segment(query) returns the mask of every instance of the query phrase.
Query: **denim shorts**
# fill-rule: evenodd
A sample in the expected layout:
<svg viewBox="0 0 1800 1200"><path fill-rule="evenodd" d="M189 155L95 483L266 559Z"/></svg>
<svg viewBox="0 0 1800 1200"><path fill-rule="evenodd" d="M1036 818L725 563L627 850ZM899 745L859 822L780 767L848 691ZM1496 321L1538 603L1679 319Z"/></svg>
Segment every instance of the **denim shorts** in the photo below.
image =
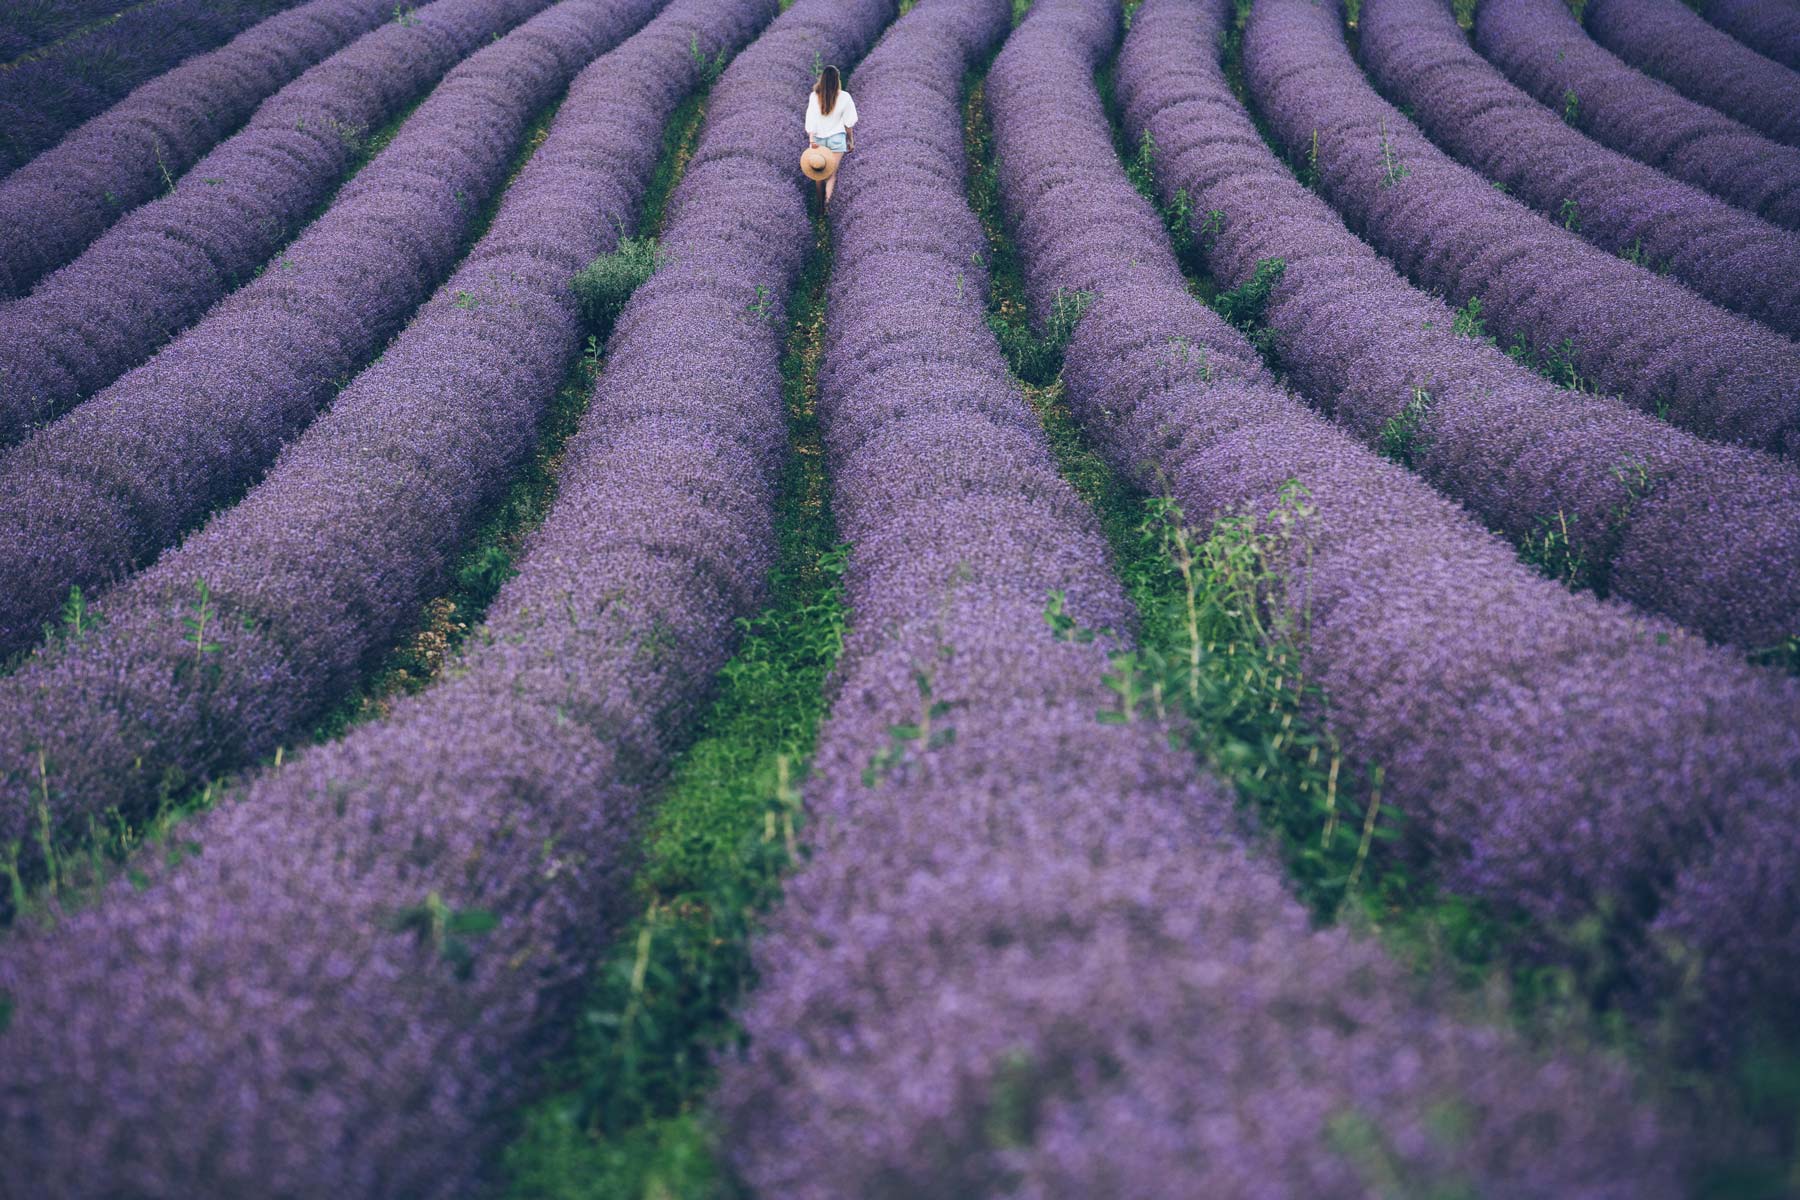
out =
<svg viewBox="0 0 1800 1200"><path fill-rule="evenodd" d="M846 133L841 132L818 140L822 147L837 153L843 153L847 151L848 146Z"/></svg>

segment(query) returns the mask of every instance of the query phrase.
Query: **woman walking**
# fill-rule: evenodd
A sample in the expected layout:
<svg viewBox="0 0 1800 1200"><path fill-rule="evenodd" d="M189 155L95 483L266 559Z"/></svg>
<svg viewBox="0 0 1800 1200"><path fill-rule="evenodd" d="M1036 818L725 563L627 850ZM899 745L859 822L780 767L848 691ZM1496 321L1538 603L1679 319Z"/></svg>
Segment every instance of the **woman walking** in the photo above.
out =
<svg viewBox="0 0 1800 1200"><path fill-rule="evenodd" d="M851 147L850 131L859 118L851 95L842 89L838 67L826 65L808 99L805 126L809 141L809 150L803 165L809 176L823 183L823 200L828 204L833 189L835 172L841 158Z"/></svg>

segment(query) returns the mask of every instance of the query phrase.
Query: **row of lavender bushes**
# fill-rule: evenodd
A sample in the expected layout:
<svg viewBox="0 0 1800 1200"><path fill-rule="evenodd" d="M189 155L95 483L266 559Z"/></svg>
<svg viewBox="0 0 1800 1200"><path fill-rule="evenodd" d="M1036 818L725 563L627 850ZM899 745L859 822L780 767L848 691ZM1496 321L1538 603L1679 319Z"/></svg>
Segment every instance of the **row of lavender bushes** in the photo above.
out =
<svg viewBox="0 0 1800 1200"><path fill-rule="evenodd" d="M203 157L169 193L123 217L74 261L43 279L30 294L0 308L0 358L9 365L0 382L0 447L18 441L36 424L55 416L131 369L268 263L269 272L289 269L271 258L331 193L375 129L390 120L473 51L548 5L549 0L441 0L401 14L309 70L261 105L246 127ZM451 200L429 189L418 204ZM411 220L403 207L390 218L396 225Z"/></svg>
<svg viewBox="0 0 1800 1200"><path fill-rule="evenodd" d="M9 62L127 9L140 0L14 0L0 16L0 64Z"/></svg>
<svg viewBox="0 0 1800 1200"><path fill-rule="evenodd" d="M1709 25L1681 0L1589 0L1584 10L1584 25L1596 41L1636 68L1677 88L1684 94L1788 145L1800 146L1800 76ZM1800 12L1793 15L1796 34L1800 36Z"/></svg>
<svg viewBox="0 0 1800 1200"><path fill-rule="evenodd" d="M114 21L48 49L41 55L0 70L0 179L6 176L84 121L110 106L137 86L174 67L188 57L213 49L253 24L294 5L298 0L154 0L129 7ZM55 6L79 20L82 9L126 7L116 2L97 6L79 3Z"/></svg>
<svg viewBox="0 0 1800 1200"><path fill-rule="evenodd" d="M1379 87L1445 150L1515 196L1602 249L1671 275L1718 306L1744 313L1789 336L1800 333L1800 233L1776 226L1589 139L1514 85L1473 50L1445 0L1369 0L1360 8L1360 61Z"/></svg>
<svg viewBox="0 0 1800 1200"><path fill-rule="evenodd" d="M1777 61L1796 71L1800 71L1800 13L1762 0L1700 0L1696 6L1705 18L1760 53Z"/></svg>
<svg viewBox="0 0 1800 1200"><path fill-rule="evenodd" d="M1630 67L1587 36L1562 0L1483 0L1476 10L1475 41L1479 51L1524 89L1596 140L1783 226L1800 229L1800 150L1769 139L1724 114L1685 98L1674 88Z"/></svg>
<svg viewBox="0 0 1800 1200"><path fill-rule="evenodd" d="M148 82L112 108L80 127L0 184L0 299L24 295L45 273L75 257L121 215L172 187L175 179L211 147L242 125L264 99L308 68L394 15L390 0L315 0L254 26L221 49L196 58Z"/></svg>
<svg viewBox="0 0 1800 1200"><path fill-rule="evenodd" d="M1600 250L1495 189L1486 179L1450 159L1368 83L1345 45L1341 8L1332 1L1300 10L1279 4L1270 18L1254 9L1245 37L1243 63L1249 92L1277 138L1356 231L1422 286L1441 292L1459 307L1475 297L1492 330L1532 346L1540 356L1563 356L1592 384L1707 437L1800 456L1800 345L1742 316L1723 311L1678 284Z"/></svg>
<svg viewBox="0 0 1800 1200"><path fill-rule="evenodd" d="M1800 633L1800 472L1760 453L1709 443L1610 399L1557 387L1501 352L1441 300L1413 288L1346 228L1328 205L1294 178L1264 142L1226 80L1217 50L1229 25L1227 0L1149 0L1137 13L1117 71L1118 95L1134 143L1148 134L1164 206L1192 214L1198 253L1223 285L1242 286L1265 260L1280 259L1285 267L1263 310L1273 352L1295 386L1359 438L1403 462L1517 544L1532 548L1567 581L1622 597L1717 639L1760 650ZM1374 0L1364 6L1365 39L1375 38Z"/></svg>
<svg viewBox="0 0 1800 1200"><path fill-rule="evenodd" d="M143 812L167 776L193 780L241 767L301 733L444 585L458 549L530 452L543 411L579 347L581 320L569 279L634 225L648 175L637 164L654 159L667 118L703 70L692 21L670 18L626 56L610 56L587 71L564 104L573 106L507 193L492 228L409 326L278 459L250 494L94 610L101 627L74 643L54 643L0 684L0 842L22 837L46 788L59 842L108 809ZM69 461L118 446L120 469L150 461L181 484L163 493L186 507L129 509L145 539L195 520L257 476L300 421L330 395L330 380L376 350L410 298L442 274L399 259L385 293L368 285L393 236L392 212L414 202L421 179L481 197L499 187L530 114L562 90L570 77L653 15L651 0L564 0L460 66L338 209L322 221L320 292L283 285L269 298L239 295L267 306L300 296L318 324L301 328L297 344L329 345L340 320L339 354L290 375L253 365L279 355L244 343L244 323L225 326L239 341L237 393L260 402L226 409L191 398L160 425L141 426L141 441L70 438ZM187 633L202 581L219 620L237 625L203 673L179 669L195 655ZM459 245L469 210L450 205L439 230L414 235L445 266ZM707 40L738 46L759 9L750 8L734 27L709 14ZM198 454L224 429L240 458L223 462ZM18 496L29 514L35 477L25 474ZM217 361L218 343L196 350L195 361Z"/></svg>
<svg viewBox="0 0 1800 1200"><path fill-rule="evenodd" d="M773 549L773 485L786 450L779 363L784 302L811 245L794 158L794 100L811 82L814 54L849 65L894 14L887 0L799 0L718 82L703 139L667 216L668 263L622 314L593 403L570 447L552 511L491 611L487 631L443 682L341 742L310 753L178 833L204 851L173 866L145 861L141 889L122 880L101 905L0 947L0 982L15 1006L0 1043L0 1141L10 1177L61 1179L69 1194L463 1196L477 1193L511 1106L558 1042L583 967L625 914L635 818L734 639L734 619L755 611ZM735 29L767 7L680 0L690 21ZM568 201L581 204L587 161Z"/></svg>
<svg viewBox="0 0 1800 1200"><path fill-rule="evenodd" d="M501 189L528 124L593 56L627 35L654 12L650 0L564 0L458 65L404 125L392 143L340 193L334 206L283 251L277 264L226 299L150 361L0 457L0 654L19 651L76 585L91 592L131 572L259 478L285 444L384 343L454 265L485 205Z"/></svg>
<svg viewBox="0 0 1800 1200"><path fill-rule="evenodd" d="M1621 1071L1574 1053L1539 1059L1506 1034L1449 1018L1370 943L1312 926L1272 862L1245 852L1230 800L1153 721L1106 724L1108 654L1129 640L1059 638L1043 615L1052 588L1078 622L1126 629L1129 610L1093 514L1059 476L1046 437L1018 392L984 319L983 234L964 198L959 83L1007 24L1004 1L920 0L856 74L862 124L831 209L836 254L819 407L840 528L855 547L846 581L851 622L808 794L808 854L754 951L760 984L743 1013L749 1052L726 1062L716 1100L729 1158L759 1195L804 1200L859 1196L1364 1196L1380 1170L1353 1143L1380 1145L1387 1170L1423 1189L1457 1183L1483 1194L1677 1195L1686 1175L1687 1139L1633 1097ZM1117 6L1039 0L991 77L1012 103L1060 106L1094 63L1064 50L1064 31ZM1424 1133L1444 1105L1463 1118L1455 1136Z"/></svg>
<svg viewBox="0 0 1800 1200"><path fill-rule="evenodd" d="M1308 512L1289 561L1270 581L1271 599L1305 619L1307 671L1330 699L1326 715L1351 760L1385 768L1384 797L1404 815L1402 852L1444 887L1528 919L1515 950L1561 958L1583 953L1581 923L1600 920L1631 955L1646 997L1670 997L1672 964L1643 930L1699 895L1724 895L1739 924L1682 930L1705 952L1703 978L1718 1006L1691 1028L1727 1039L1744 1030L1736 981L1756 981L1764 1014L1800 996L1796 952L1759 958L1764 935L1794 921L1796 900L1782 866L1792 855L1755 826L1791 818L1800 766L1800 681L1751 667L1669 624L1568 591L1520 563L1512 550L1404 469L1375 455L1273 384L1257 353L1240 334L1190 296L1157 214L1127 183L1113 153L1104 113L1077 68L1096 65L1113 41L1114 9L1081 23L1085 57L1056 78L1069 97L1060 110L1041 92L1016 101L1002 88L992 90L1003 190L1036 308L1047 312L1058 289L1099 294L1068 345L1065 372L1075 416L1117 470L1172 493L1192 521L1273 509L1290 480L1306 488ZM1247 35L1313 64L1310 40L1286 41L1286 32L1322 26L1336 36L1333 13L1306 0L1258 0ZM1753 872L1731 861L1741 851L1757 861Z"/></svg>

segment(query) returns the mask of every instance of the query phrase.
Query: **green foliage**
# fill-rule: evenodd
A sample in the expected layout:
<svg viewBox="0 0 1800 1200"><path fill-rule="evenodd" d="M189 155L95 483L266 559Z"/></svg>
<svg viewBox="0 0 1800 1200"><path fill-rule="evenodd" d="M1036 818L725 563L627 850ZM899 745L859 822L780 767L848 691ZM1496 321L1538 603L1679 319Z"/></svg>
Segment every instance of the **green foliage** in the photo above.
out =
<svg viewBox="0 0 1800 1200"><path fill-rule="evenodd" d="M1457 310L1453 321L1452 330L1455 335L1491 343L1493 339L1487 333L1482 312L1482 302L1479 295L1471 294L1466 303Z"/></svg>
<svg viewBox="0 0 1800 1200"><path fill-rule="evenodd" d="M1396 185L1410 174L1410 169L1400 158L1388 130L1385 118L1380 123L1379 144L1383 176L1382 185L1387 188ZM1316 130L1315 132L1315 168L1316 166Z"/></svg>
<svg viewBox="0 0 1800 1200"><path fill-rule="evenodd" d="M1570 232L1579 232L1580 226L1580 215L1578 202L1571 198L1566 198L1561 204L1559 211L1559 219L1563 227Z"/></svg>
<svg viewBox="0 0 1800 1200"><path fill-rule="evenodd" d="M657 238L647 237L623 237L612 252L597 257L575 276L572 284L585 321L592 332L603 339L609 334L614 322L638 287L648 280L663 263L664 257Z"/></svg>
<svg viewBox="0 0 1800 1200"><path fill-rule="evenodd" d="M1425 388L1414 386L1411 397L1398 413L1387 421L1380 431L1377 448L1381 454L1405 466L1413 466L1418 452L1420 433L1434 399Z"/></svg>
<svg viewBox="0 0 1800 1200"><path fill-rule="evenodd" d="M1234 288L1212 296L1209 303L1219 315L1243 333L1257 351L1265 358L1272 357L1274 332L1264 321L1269 298L1285 273L1285 260L1277 258L1259 260L1250 278Z"/></svg>
<svg viewBox="0 0 1800 1200"><path fill-rule="evenodd" d="M1077 324L1093 301L1093 293L1058 290L1054 298L1051 312L1042 329L1034 329L1029 322L989 313L988 321L1014 373L1021 379L1041 387L1055 380L1061 369L1063 354Z"/></svg>
<svg viewBox="0 0 1800 1200"><path fill-rule="evenodd" d="M1571 125L1577 125L1579 117L1579 96L1574 88L1566 88L1563 97L1563 105L1561 114L1565 122Z"/></svg>

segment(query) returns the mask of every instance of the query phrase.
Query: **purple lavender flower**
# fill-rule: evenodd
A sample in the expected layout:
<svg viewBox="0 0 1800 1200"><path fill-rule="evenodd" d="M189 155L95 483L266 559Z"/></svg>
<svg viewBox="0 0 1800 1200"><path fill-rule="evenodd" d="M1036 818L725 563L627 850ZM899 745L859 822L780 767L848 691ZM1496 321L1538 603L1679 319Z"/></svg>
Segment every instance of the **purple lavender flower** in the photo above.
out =
<svg viewBox="0 0 1800 1200"><path fill-rule="evenodd" d="M1383 1177L1502 1195L1678 1195L1686 1139L1631 1096L1624 1075L1576 1052L1540 1059L1502 1032L1460 1021L1367 943L1311 926L1269 862L1244 852L1227 793L1195 771L1155 723L1101 724L1107 651L1123 643L1058 641L1042 616L1046 591L1059 588L1081 622L1123 625L1126 606L1091 513L1058 477L1045 437L1017 393L983 320L982 237L966 209L957 122L962 74L1004 25L1006 5L921 0L856 74L867 133L831 209L837 255L819 400L839 526L855 547L846 580L851 622L809 791L811 850L756 948L760 984L743 1013L750 1048L726 1063L716 1100L731 1158L759 1194L804 1200L857 1196L1365 1196ZM989 80L1014 96L1023 73L1048 84L1024 118L1045 119L1091 86L1091 60L1069 50L1074 36L1116 28L1116 6L1039 0ZM1102 124L1080 154L1060 158L1069 175L1116 168Z"/></svg>
<svg viewBox="0 0 1800 1200"><path fill-rule="evenodd" d="M735 619L754 610L773 551L772 499L785 443L779 369L782 328L738 303L759 286L780 307L811 244L792 156L791 97L805 94L813 52L852 63L894 12L885 0L800 0L719 79L694 169L684 179L665 238L672 261L622 314L599 393L570 448L554 508L490 613L488 630L445 682L397 708L395 714L264 778L175 836L200 850L174 865L146 855L139 889L123 879L100 905L0 948L0 985L16 1003L0 1042L0 1142L12 1177L56 1179L70 1195L252 1194L457 1197L481 1191L506 1119L563 1033L579 972L624 916L636 814L731 647ZM772 131L740 156L721 152L718 130L748 126ZM682 10L704 28L735 5L709 0Z"/></svg>
<svg viewBox="0 0 1800 1200"><path fill-rule="evenodd" d="M175 180L211 146L237 129L262 100L309 67L392 16L393 5L385 0L317 0L258 24L222 48L157 77L26 165L0 185L0 299L20 296L46 272L70 260L122 214L172 187Z"/></svg>
<svg viewBox="0 0 1800 1200"><path fill-rule="evenodd" d="M1064 373L1076 418L1116 468L1153 486L1167 486L1193 523L1235 512L1269 512L1290 480L1306 488L1308 513L1292 543L1292 559L1271 583L1277 601L1308 613L1307 665L1329 699L1328 717L1352 761L1384 766L1387 798L1404 813L1410 833L1402 849L1450 888L1533 918L1538 941L1515 950L1557 956L1571 927L1600 913L1627 938L1653 918L1673 876L1707 852L1713 832L1744 814L1786 812L1800 783L1800 682L1755 668L1668 625L1563 589L1520 564L1513 552L1400 467L1377 457L1275 386L1243 337L1191 297L1161 229L1113 156L1106 118L1086 79L1111 44L1115 9L1068 0L1042 10L1041 29L1071 28L1067 43L1042 37L1006 51L989 83L1004 201L1019 237L1028 284L1040 307L1061 287L1094 287L1100 295L1073 335ZM1333 13L1303 0L1259 0L1247 31L1246 69L1265 92L1324 82L1323 113L1351 112L1354 99L1321 49L1339 37ZM1784 978L1774 969L1763 980L1771 1003L1800 1000L1775 994ZM1321 131L1321 170L1334 142Z"/></svg>
<svg viewBox="0 0 1800 1200"><path fill-rule="evenodd" d="M1800 14L1760 0L1701 0L1698 9L1706 19L1758 52L1800 72Z"/></svg>
<svg viewBox="0 0 1800 1200"><path fill-rule="evenodd" d="M1293 386L1366 443L1385 449L1517 543L1531 547L1566 542L1558 564L1566 575L1675 619L1712 637L1760 649L1800 631L1800 473L1761 454L1706 442L1608 399L1555 387L1481 339L1476 322L1410 285L1345 228L1335 212L1297 181L1267 148L1226 82L1215 52L1225 21L1220 5L1206 0L1149 0L1136 14L1116 71L1116 85L1132 140L1151 135L1158 184L1167 203L1183 193L1201 231L1196 243L1215 276L1231 285L1249 280L1261 260L1280 258L1286 266L1264 312L1276 353ZM1376 36L1372 6L1365 10L1365 46Z"/></svg>
<svg viewBox="0 0 1800 1200"><path fill-rule="evenodd" d="M1601 248L1675 277L1717 305L1747 314L1790 336L1800 333L1800 235L1769 223L1587 138L1511 83L1471 48L1443 0L1370 0L1358 24L1363 64L1387 96L1405 108L1437 144L1529 205ZM1704 32L1727 42L1675 0L1666 0ZM1770 69L1790 78L1800 104L1800 78L1772 65Z"/></svg>
<svg viewBox="0 0 1800 1200"><path fill-rule="evenodd" d="M112 104L140 84L172 68L190 56L212 49L251 25L294 5L297 0L160 0L128 6L112 0L57 3L48 20L29 21L46 6L27 0L12 0L6 19L19 19L14 37L31 36L24 27L32 23L42 33L74 32L80 24L113 10L127 9L117 19L46 50L39 56L0 72L0 179L57 141L66 132ZM11 59L19 50L0 52L0 59Z"/></svg>
<svg viewBox="0 0 1800 1200"><path fill-rule="evenodd" d="M247 126L196 163L168 195L129 213L72 262L42 280L31 294L0 308L0 358L9 368L0 379L0 446L17 441L35 424L55 416L133 367L266 264L268 274L292 269L279 258L268 260L332 191L364 139L481 45L547 6L548 0L439 0L416 11L410 9L308 71L262 104ZM429 192L389 216L391 222L423 209L425 221L458 203L453 195ZM287 356L306 353L298 346L288 346Z"/></svg>
<svg viewBox="0 0 1800 1200"><path fill-rule="evenodd" d="M1396 109L1379 98L1348 53L1337 6L1276 4L1253 12L1246 34L1243 69L1252 96L1279 140L1317 174L1319 188L1355 230L1420 285L1440 291L1456 306L1478 297L1490 331L1555 360L1598 387L1705 437L1800 456L1800 346L1767 328L1709 304L1678 284L1597 249L1492 187L1484 178L1446 157Z"/></svg>
<svg viewBox="0 0 1800 1200"><path fill-rule="evenodd" d="M1800 76L1709 25L1679 0L1594 0L1585 7L1585 27L1597 42L1640 70L1679 89L1684 94L1788 145L1800 145ZM1795 60L1800 61L1800 20L1794 19Z"/></svg>
<svg viewBox="0 0 1800 1200"><path fill-rule="evenodd" d="M74 584L91 590L125 575L257 479L280 449L330 398L337 383L373 355L452 266L483 204L502 186L530 116L557 96L588 59L619 40L650 15L649 0L566 0L456 67L382 154L345 189L336 204L285 251L276 267L233 295L144 366L0 459L0 496L5 496L0 572L0 654L31 643L36 628ZM479 304L484 287L470 284L445 304Z"/></svg>
<svg viewBox="0 0 1800 1200"><path fill-rule="evenodd" d="M1475 38L1478 49L1515 82L1596 140L1782 225L1800 229L1800 149L1775 143L1727 116L1683 97L1675 88L1636 71L1590 39L1560 0L1484 0L1476 14Z"/></svg>
<svg viewBox="0 0 1800 1200"><path fill-rule="evenodd" d="M142 809L164 775L198 778L242 765L299 733L405 628L427 596L443 588L457 550L530 451L542 412L580 344L580 326L568 279L634 221L647 177L632 165L656 155L666 117L699 80L693 45L736 48L769 16L766 8L681 0L624 48L597 61L576 80L544 145L514 184L485 239L376 362L339 395L329 413L288 446L266 478L245 498L98 607L103 625L77 645L46 653L0 684L9 730L0 736L1 842L25 829L35 752L46 752L57 828L77 832L85 819L110 807ZM444 87L463 98L448 109L461 132L484 128L471 95L494 95L492 140L474 160L504 172L512 143L503 130L514 89L556 90L581 60L619 41L649 10L604 0L568 0L469 61ZM197 653L183 636L202 579L213 604L242 626L199 673L183 669ZM429 146L435 167L447 169L454 144L427 119L420 140L396 142L394 152ZM417 169L395 177L416 183Z"/></svg>

